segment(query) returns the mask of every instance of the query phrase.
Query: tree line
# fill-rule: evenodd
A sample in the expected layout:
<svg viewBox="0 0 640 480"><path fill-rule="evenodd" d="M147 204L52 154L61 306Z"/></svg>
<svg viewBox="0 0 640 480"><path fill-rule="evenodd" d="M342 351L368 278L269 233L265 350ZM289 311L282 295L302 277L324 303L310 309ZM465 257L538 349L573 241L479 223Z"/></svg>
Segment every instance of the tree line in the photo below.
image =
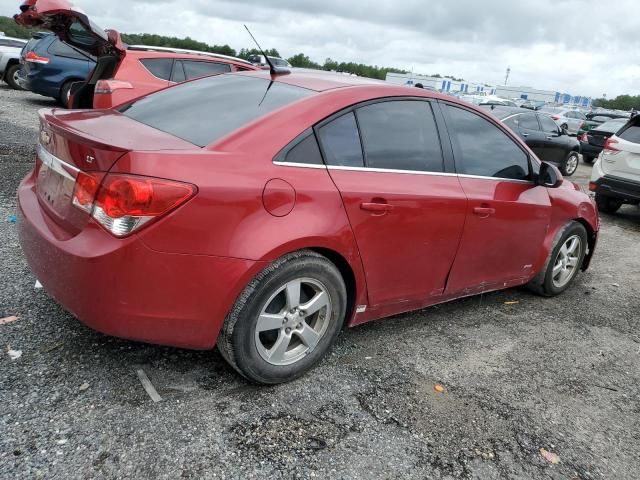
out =
<svg viewBox="0 0 640 480"><path fill-rule="evenodd" d="M620 95L614 99L610 99L600 98L593 101L593 106L598 107L627 111L634 109L640 112L640 95L636 96L626 95Z"/></svg>
<svg viewBox="0 0 640 480"><path fill-rule="evenodd" d="M143 45L186 49L202 51L238 57L245 59L252 55L261 53L255 48L243 48L238 51L228 45L211 45L188 37L182 38L153 34L126 34L121 34L123 42L132 45ZM387 72L408 73L404 70L394 68L373 66L352 62L338 62L327 58L323 64L316 63L303 53L299 53L287 59L294 67L341 71L355 74L361 76L385 80ZM11 37L27 39L31 37L32 29L19 26L10 17L0 16L0 31ZM277 49L273 48L265 51L269 56L281 57Z"/></svg>

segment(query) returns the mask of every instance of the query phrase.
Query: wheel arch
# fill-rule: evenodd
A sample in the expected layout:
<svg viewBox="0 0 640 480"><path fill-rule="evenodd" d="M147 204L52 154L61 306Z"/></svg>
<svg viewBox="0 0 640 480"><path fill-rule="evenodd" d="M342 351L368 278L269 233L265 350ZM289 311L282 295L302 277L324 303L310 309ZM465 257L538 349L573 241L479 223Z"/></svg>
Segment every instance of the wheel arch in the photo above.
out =
<svg viewBox="0 0 640 480"><path fill-rule="evenodd" d="M582 271L586 271L589 267L595 248L597 241L597 233L591 223L584 218L579 217L572 220L582 225L586 229L587 233L588 250L585 255L581 269Z"/></svg>

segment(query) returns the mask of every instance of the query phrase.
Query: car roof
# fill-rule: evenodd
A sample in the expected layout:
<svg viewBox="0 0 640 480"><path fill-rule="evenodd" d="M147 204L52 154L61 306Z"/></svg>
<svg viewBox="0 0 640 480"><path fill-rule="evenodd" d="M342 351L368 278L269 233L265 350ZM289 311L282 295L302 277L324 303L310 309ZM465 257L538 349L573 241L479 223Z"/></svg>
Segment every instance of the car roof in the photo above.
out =
<svg viewBox="0 0 640 480"><path fill-rule="evenodd" d="M483 110L488 112L500 120L507 118L516 114L529 113L536 113L531 110L518 107L498 105L494 105L494 109L489 105L480 105L479 107Z"/></svg>
<svg viewBox="0 0 640 480"><path fill-rule="evenodd" d="M3 35L0 35L0 39L10 40L15 41L21 42L26 44L28 40L20 38L11 37Z"/></svg>
<svg viewBox="0 0 640 480"><path fill-rule="evenodd" d="M353 86L390 86L399 87L396 85L392 85L384 81L336 72L298 68L292 68L290 74L280 74L271 78L269 70L262 70L243 72L240 74L270 79L274 81L283 83L320 92L322 91ZM415 90L425 90L412 87Z"/></svg>
<svg viewBox="0 0 640 480"><path fill-rule="evenodd" d="M221 60L250 68L253 67L250 63L238 58L210 53L184 50L165 49L160 47L151 47L129 46L127 50L127 55L133 55L138 57L151 58L184 58L204 61Z"/></svg>

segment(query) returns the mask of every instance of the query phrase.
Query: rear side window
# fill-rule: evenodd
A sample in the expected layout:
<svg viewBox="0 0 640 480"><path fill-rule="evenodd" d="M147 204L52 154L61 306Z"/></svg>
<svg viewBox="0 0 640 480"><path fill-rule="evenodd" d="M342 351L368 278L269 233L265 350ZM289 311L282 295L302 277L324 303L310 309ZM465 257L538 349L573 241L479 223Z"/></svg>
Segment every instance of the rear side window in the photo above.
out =
<svg viewBox="0 0 640 480"><path fill-rule="evenodd" d="M86 61L89 57L80 52L72 47L66 44L59 40L55 40L48 48L48 52L54 55Z"/></svg>
<svg viewBox="0 0 640 480"><path fill-rule="evenodd" d="M329 123L319 128L318 132L320 141L325 155L327 165L355 167L363 167L364 163L363 156L357 124L354 113L350 112L333 120Z"/></svg>
<svg viewBox="0 0 640 480"><path fill-rule="evenodd" d="M498 127L476 114L463 109L447 105L449 120L448 125L454 146L457 171L462 174L478 176L523 180L529 179L529 166L528 157L518 145Z"/></svg>
<svg viewBox="0 0 640 480"><path fill-rule="evenodd" d="M217 74L230 72L232 67L228 64L211 62L195 61L183 61L183 63L186 79L189 80L206 76Z"/></svg>
<svg viewBox="0 0 640 480"><path fill-rule="evenodd" d="M549 116L545 115L539 115L540 125L541 123L542 129L543 131L549 133L557 133L558 131L558 127L557 125Z"/></svg>
<svg viewBox="0 0 640 480"><path fill-rule="evenodd" d="M366 167L375 168L437 172L443 172L443 158L437 129L430 104L424 101L389 101L364 106L356 110L365 156Z"/></svg>
<svg viewBox="0 0 640 480"><path fill-rule="evenodd" d="M185 75L182 61L178 60L177 59L174 63L173 70L171 77L171 81L174 82L178 83L186 81L186 75Z"/></svg>
<svg viewBox="0 0 640 480"><path fill-rule="evenodd" d="M197 81L184 83L168 89L162 90L119 109L127 117L190 142L201 147L206 146L245 125L279 108L312 95L314 91L269 80L232 74L208 77Z"/></svg>
<svg viewBox="0 0 640 480"><path fill-rule="evenodd" d="M627 126L616 135L620 138L630 142L636 143L640 143L640 126L637 118Z"/></svg>
<svg viewBox="0 0 640 480"><path fill-rule="evenodd" d="M526 113L519 116L519 122L520 128L530 130L540 130L540 125L539 127L538 121L535 114L531 113Z"/></svg>
<svg viewBox="0 0 640 480"><path fill-rule="evenodd" d="M297 138L291 144L278 154L274 160L278 162L282 162L300 164L323 165L324 163L313 130L309 129Z"/></svg>
<svg viewBox="0 0 640 480"><path fill-rule="evenodd" d="M173 59L167 58L155 58L153 59L141 59L140 61L147 70L153 75L158 78L165 80L169 80L171 77L172 68L173 64Z"/></svg>

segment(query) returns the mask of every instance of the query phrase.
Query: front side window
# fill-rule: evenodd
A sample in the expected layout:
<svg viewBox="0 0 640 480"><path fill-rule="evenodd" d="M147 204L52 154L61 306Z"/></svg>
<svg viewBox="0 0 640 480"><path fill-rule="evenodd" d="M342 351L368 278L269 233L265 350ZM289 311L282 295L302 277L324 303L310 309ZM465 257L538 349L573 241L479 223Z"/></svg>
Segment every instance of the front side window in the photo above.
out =
<svg viewBox="0 0 640 480"><path fill-rule="evenodd" d="M523 180L529 179L529 166L528 157L522 149L504 132L487 120L476 114L464 109L447 105L446 107L449 118L448 126L455 150L456 169L459 173L468 175Z"/></svg>
<svg viewBox="0 0 640 480"><path fill-rule="evenodd" d="M389 101L364 106L356 110L365 156L366 167L375 168L436 172L443 172L443 157L437 128L430 104L424 101Z"/></svg>
<svg viewBox="0 0 640 480"><path fill-rule="evenodd" d="M337 166L360 167L364 167L364 162L358 129L354 113L350 112L339 117L324 125L318 129L319 139L322 146L327 164Z"/></svg>
<svg viewBox="0 0 640 480"><path fill-rule="evenodd" d="M189 80L206 76L230 72L232 67L229 64L221 63L198 61L188 61L184 60L183 63L186 79Z"/></svg>
<svg viewBox="0 0 640 480"><path fill-rule="evenodd" d="M539 127L538 121L535 114L531 113L526 113L519 116L521 117L519 119L520 128L527 130L540 130L540 125Z"/></svg>
<svg viewBox="0 0 640 480"><path fill-rule="evenodd" d="M140 61L149 72L157 78L165 80L169 80L171 76L172 69L173 63L173 59L167 58L156 58L152 59L141 59Z"/></svg>

